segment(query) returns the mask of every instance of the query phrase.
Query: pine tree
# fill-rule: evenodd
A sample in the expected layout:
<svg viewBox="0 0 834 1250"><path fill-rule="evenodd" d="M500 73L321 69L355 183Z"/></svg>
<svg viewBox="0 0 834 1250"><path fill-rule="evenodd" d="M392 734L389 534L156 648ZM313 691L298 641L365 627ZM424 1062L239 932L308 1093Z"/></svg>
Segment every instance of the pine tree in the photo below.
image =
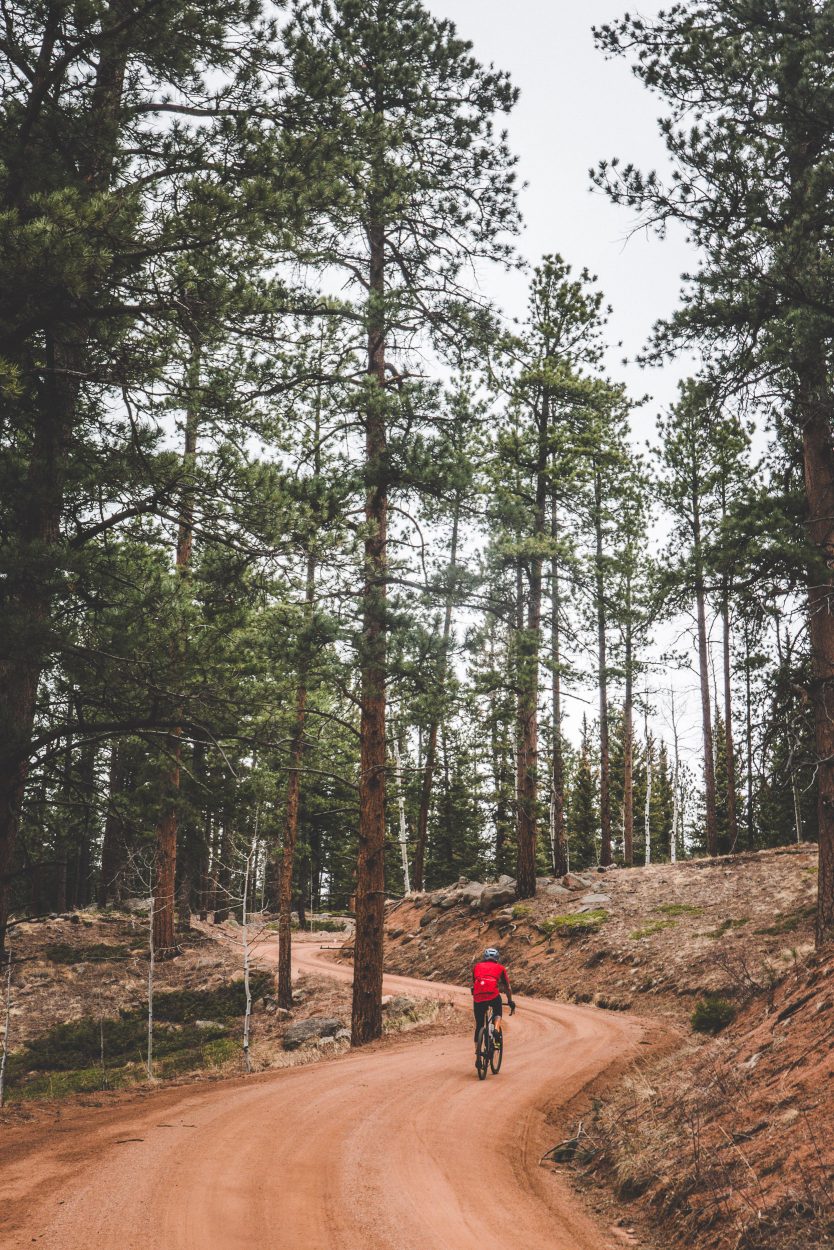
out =
<svg viewBox="0 0 834 1250"><path fill-rule="evenodd" d="M316 254L322 267L339 267L360 290L366 337L366 383L359 398L364 439L365 529L362 581L360 817L352 1035L356 1045L380 1036L386 820L386 696L388 668L389 497L393 482L390 440L396 407L410 425L405 364L395 356L410 334L437 333L441 338L466 291L459 278L465 264L477 258L507 255L500 236L516 224L512 164L504 142L493 134L492 115L510 110L516 94L504 75L481 68L449 22L435 20L418 0L380 0L371 8L360 0L318 0L296 4L286 35L299 124L311 139L323 131L331 135L344 158L332 212L322 214Z"/></svg>

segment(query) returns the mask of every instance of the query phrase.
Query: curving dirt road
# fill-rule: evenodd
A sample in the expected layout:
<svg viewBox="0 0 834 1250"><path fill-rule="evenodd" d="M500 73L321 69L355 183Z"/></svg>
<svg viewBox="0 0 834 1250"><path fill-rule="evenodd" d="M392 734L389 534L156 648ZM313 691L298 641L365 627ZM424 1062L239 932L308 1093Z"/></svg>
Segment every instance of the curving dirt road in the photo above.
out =
<svg viewBox="0 0 834 1250"><path fill-rule="evenodd" d="M0 1143L0 1248L12 1250L35 1245L49 1250L395 1250L606 1250L624 1243L592 1220L560 1180L536 1165L549 1140L541 1107L569 1100L588 1082L637 1045L642 1028L636 1019L522 997L510 1027L505 1066L499 1077L477 1081L469 1039L441 1037L352 1053L337 1060L236 1080L165 1090L114 1107L66 1111L53 1125L4 1130ZM386 977L386 991L456 998L469 1010L470 997L464 988ZM351 970L328 962L317 946L296 943L296 967L348 978Z"/></svg>

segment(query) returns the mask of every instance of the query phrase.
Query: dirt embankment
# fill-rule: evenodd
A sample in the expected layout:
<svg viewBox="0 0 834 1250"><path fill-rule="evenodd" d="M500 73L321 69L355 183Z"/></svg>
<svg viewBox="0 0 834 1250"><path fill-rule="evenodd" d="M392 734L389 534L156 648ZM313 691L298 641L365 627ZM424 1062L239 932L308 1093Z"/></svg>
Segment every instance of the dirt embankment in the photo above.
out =
<svg viewBox="0 0 834 1250"><path fill-rule="evenodd" d="M834 959L813 954L813 912L816 889L816 847L803 846L718 860L587 874L568 880L568 890L543 880L535 899L482 911L462 884L389 907L387 968L437 979L466 981L472 958L487 944L498 945L518 991L666 1018L674 1029L664 1058L651 1057L594 1100L575 1105L573 1127L558 1119L569 1140L562 1163L612 1186L637 1223L660 1224L663 1245L707 1247L711 1250L805 1250L834 1243ZM717 1029L717 1036L693 1031L691 1020L697 1008L703 1027Z"/></svg>

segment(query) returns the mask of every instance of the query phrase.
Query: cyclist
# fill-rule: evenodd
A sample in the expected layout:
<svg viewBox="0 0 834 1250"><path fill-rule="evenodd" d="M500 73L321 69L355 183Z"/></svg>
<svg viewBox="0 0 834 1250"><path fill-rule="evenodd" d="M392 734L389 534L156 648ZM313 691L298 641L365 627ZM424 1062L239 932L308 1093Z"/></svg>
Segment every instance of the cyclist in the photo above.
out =
<svg viewBox="0 0 834 1250"><path fill-rule="evenodd" d="M472 990L475 1021L475 1029L474 1036L477 1050L478 1034L484 1023L488 1007L492 1006L496 1033L496 1044L501 1046L502 1010L501 987L506 992L511 1015L515 1013L515 1005L506 967L500 963L500 952L494 947L488 947L484 952L482 959L474 963L472 971L473 979Z"/></svg>

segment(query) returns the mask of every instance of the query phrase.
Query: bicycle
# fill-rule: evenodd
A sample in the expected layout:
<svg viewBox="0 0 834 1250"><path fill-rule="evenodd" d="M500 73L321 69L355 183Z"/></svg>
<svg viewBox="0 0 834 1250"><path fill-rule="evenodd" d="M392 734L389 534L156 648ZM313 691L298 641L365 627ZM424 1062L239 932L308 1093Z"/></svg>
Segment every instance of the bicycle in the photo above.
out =
<svg viewBox="0 0 834 1250"><path fill-rule="evenodd" d="M478 1033L476 1055L476 1061L479 1080L485 1080L489 1069L495 1076L499 1073L502 1062L505 1042L503 1030L496 1030L494 1026L495 1015L493 1006L489 1006L486 1012L484 1023ZM514 1014L515 1004L511 1004L510 1009L510 1015Z"/></svg>

